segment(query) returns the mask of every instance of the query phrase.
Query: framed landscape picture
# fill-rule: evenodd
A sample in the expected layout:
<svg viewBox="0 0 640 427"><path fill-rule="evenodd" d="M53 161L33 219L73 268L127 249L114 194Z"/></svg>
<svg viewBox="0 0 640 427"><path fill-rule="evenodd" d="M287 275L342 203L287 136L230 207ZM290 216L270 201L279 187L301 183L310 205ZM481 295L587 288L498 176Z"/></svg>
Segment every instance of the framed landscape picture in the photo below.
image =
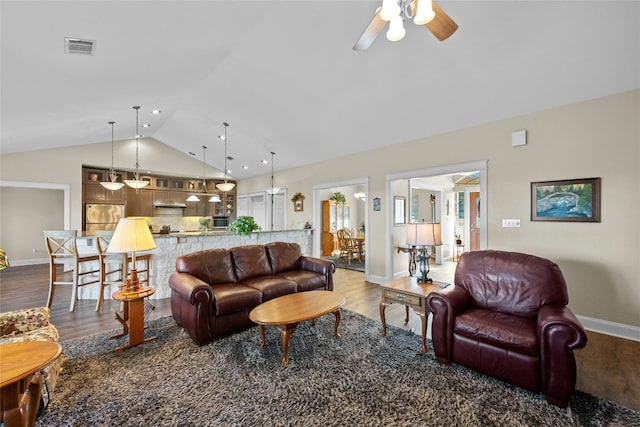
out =
<svg viewBox="0 0 640 427"><path fill-rule="evenodd" d="M585 179L578 179L551 181L531 182L531 221L588 222L600 222L600 196L601 182L600 178L589 178Z"/></svg>

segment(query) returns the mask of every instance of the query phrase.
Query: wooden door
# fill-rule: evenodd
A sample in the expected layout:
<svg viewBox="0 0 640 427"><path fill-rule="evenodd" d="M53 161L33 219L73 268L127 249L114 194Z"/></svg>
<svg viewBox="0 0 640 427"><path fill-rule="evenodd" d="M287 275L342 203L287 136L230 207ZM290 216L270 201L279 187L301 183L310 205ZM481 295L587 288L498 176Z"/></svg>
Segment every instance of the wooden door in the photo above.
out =
<svg viewBox="0 0 640 427"><path fill-rule="evenodd" d="M332 226L332 221L335 221L335 206L330 201L326 200L322 202L322 232L321 236L322 242L322 256L331 256L333 251L334 243L333 244L334 236L331 232Z"/></svg>
<svg viewBox="0 0 640 427"><path fill-rule="evenodd" d="M469 223L469 234L470 238L469 245L470 243L469 250L480 250L480 233L481 231L479 227L480 221L479 215L480 215L480 192L469 192L470 200L470 205L469 210L470 214Z"/></svg>

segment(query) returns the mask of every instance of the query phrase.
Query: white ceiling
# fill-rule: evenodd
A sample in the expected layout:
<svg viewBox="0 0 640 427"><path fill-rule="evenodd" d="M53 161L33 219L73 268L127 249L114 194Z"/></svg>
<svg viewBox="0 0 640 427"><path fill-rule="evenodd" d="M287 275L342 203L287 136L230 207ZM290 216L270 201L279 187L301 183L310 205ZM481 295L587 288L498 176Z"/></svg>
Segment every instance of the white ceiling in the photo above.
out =
<svg viewBox="0 0 640 427"><path fill-rule="evenodd" d="M1 153L8 153L110 141L109 120L116 120L116 140L131 139L135 132L135 114L130 106L141 105L140 122L153 124L140 132L184 152L201 153L201 145L208 145L207 164L223 169L223 144L217 143L224 121L230 122L228 154L236 159L228 163L234 177L240 179L270 172L258 162L276 152L275 169L279 170L580 101L640 88L640 1L439 1L440 6L461 26L451 38L441 43L425 29L408 22L406 38L394 44L381 35L367 52L355 52L351 48L370 20L380 1L1 1ZM95 56L64 55L65 36L97 40ZM151 108L161 108L162 116L150 116Z"/></svg>

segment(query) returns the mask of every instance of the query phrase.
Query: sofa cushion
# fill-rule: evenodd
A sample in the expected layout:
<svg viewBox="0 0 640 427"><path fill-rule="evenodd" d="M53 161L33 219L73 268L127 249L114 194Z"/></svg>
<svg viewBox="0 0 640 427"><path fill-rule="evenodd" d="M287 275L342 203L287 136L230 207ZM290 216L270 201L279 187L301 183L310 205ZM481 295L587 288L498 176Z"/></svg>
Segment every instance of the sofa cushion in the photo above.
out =
<svg viewBox="0 0 640 427"><path fill-rule="evenodd" d="M528 319L499 312L480 309L470 309L455 317L453 328L454 333L491 345L535 357L539 356L538 342L535 322Z"/></svg>
<svg viewBox="0 0 640 427"><path fill-rule="evenodd" d="M227 249L219 249L215 248L196 252L179 256L176 260L176 271L184 273L188 273L211 285L223 283L237 282L233 266L233 261L231 255Z"/></svg>
<svg viewBox="0 0 640 427"><path fill-rule="evenodd" d="M295 270L299 268L300 257L303 255L300 247L297 243L283 242L272 242L265 245L270 262L273 270L273 274L276 275L284 271Z"/></svg>
<svg viewBox="0 0 640 427"><path fill-rule="evenodd" d="M296 292L296 283L294 282L278 276L262 276L247 280L241 283L248 287L252 288L262 293L262 302L265 302L274 298Z"/></svg>
<svg viewBox="0 0 640 427"><path fill-rule="evenodd" d="M236 283L228 283L226 284L220 284L212 286L214 294L216 315L219 316L230 314L246 310L250 310L262 303L262 294L256 289L249 287L240 285Z"/></svg>
<svg viewBox="0 0 640 427"><path fill-rule="evenodd" d="M230 252L232 256L236 274L238 281L243 282L249 279L260 276L271 276L272 272L271 267L264 245L249 245L231 248Z"/></svg>
<svg viewBox="0 0 640 427"><path fill-rule="evenodd" d="M292 270L290 271L286 271L279 274L277 276L293 281L297 284L296 292L300 292L318 289L326 288L326 276L312 271L304 270Z"/></svg>

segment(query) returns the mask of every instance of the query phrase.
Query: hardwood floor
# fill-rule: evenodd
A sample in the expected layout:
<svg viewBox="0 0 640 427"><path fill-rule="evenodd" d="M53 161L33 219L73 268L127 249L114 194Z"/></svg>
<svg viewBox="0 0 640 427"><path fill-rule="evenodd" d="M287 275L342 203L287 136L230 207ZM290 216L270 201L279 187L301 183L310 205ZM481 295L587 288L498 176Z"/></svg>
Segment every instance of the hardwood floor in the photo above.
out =
<svg viewBox="0 0 640 427"><path fill-rule="evenodd" d="M576 388L640 412L640 343L587 331L589 341L587 347L576 352L578 376ZM79 300L75 312L69 312L70 287L58 287L51 310L51 321L58 329L61 341L107 332L118 328L119 324L114 317L114 310L119 308L119 302L106 299L100 312L95 312L96 300ZM49 265L11 267L0 271L0 312L45 305L48 291ZM363 273L338 268L334 278L334 290L344 295L347 301L344 308L374 319L379 320L380 289L378 285L364 281ZM405 311L404 306L395 304L386 308L387 324L419 332L421 328L420 318L411 311L408 324L404 325ZM440 266L432 266L430 277L440 281L452 281L455 264L451 263ZM170 300L166 299L151 300L156 309L150 315L151 319L171 315Z"/></svg>

